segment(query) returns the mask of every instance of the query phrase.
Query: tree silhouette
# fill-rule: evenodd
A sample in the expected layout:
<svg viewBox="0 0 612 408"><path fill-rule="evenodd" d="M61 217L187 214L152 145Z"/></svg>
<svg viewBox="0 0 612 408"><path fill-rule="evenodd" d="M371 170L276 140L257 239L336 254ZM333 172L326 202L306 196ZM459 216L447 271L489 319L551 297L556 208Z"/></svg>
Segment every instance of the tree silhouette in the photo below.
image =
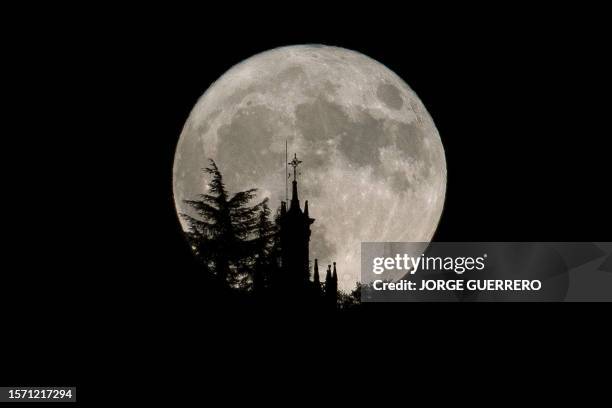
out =
<svg viewBox="0 0 612 408"><path fill-rule="evenodd" d="M193 250L205 266L221 285L235 287L246 287L249 283L250 265L261 240L255 235L260 224L261 213L267 206L265 201L251 206L247 205L255 196L256 188L236 193L230 198L225 186L222 176L215 162L210 159L210 166L203 170L212 177L208 185L208 194L200 194L200 200L184 200L184 202L193 208L199 217L197 218L187 214L180 214L189 224L188 237Z"/></svg>
<svg viewBox="0 0 612 408"><path fill-rule="evenodd" d="M274 267L273 246L277 231L274 223L270 221L270 216L271 212L266 198L261 204L256 227L256 237L254 240L254 258L253 289L256 294L262 294L268 287L270 283L270 273Z"/></svg>
<svg viewBox="0 0 612 408"><path fill-rule="evenodd" d="M222 174L214 161L210 159L210 166L202 170L210 177L206 194L200 194L198 200L184 200L193 210L193 215L181 213L181 217L188 223L187 236L192 249L202 265L211 287L221 295L220 299L239 299L264 305L274 303L315 306L316 310L331 309L353 309L359 305L360 286L350 293L339 292L336 265L328 265L324 283L320 279L317 259L314 266L313 282L307 281L305 286L296 286L291 277L292 270L283 265L283 244L280 232L283 225L284 203L277 211L273 221L267 199L250 206L257 190L251 189L239 192L230 197L223 180ZM306 218L308 213L306 203L305 212Z"/></svg>
<svg viewBox="0 0 612 408"><path fill-rule="evenodd" d="M354 309L358 308L361 304L361 293L363 286L361 283L357 282L355 288L351 292L347 293L342 291L338 291L338 304L339 308L343 310Z"/></svg>

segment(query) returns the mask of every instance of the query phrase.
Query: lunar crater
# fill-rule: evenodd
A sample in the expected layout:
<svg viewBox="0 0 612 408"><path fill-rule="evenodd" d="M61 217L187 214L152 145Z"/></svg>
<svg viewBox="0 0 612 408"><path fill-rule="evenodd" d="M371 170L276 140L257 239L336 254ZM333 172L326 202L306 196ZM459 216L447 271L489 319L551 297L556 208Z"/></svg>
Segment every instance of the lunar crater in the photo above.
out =
<svg viewBox="0 0 612 408"><path fill-rule="evenodd" d="M400 91L394 86L390 84L380 84L377 89L377 95L379 99L389 107L393 109L398 110L403 106L403 100L401 96Z"/></svg>

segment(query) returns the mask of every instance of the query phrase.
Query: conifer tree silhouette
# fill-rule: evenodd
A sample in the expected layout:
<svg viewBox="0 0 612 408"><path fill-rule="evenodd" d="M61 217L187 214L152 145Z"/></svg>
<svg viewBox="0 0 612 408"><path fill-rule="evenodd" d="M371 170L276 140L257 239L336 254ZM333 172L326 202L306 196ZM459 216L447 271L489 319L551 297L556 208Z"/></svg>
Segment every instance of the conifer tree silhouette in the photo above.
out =
<svg viewBox="0 0 612 408"><path fill-rule="evenodd" d="M200 194L200 200L183 200L192 207L199 217L197 218L187 214L181 214L189 226L188 238L193 249L198 257L221 285L225 286L240 287L245 286L245 280L249 275L249 268L257 248L255 235L258 224L258 218L265 201L251 206L247 204L254 198L256 189L250 189L236 193L230 198L225 186L221 173L214 161L210 159L210 166L203 171L213 177L208 184L209 189L208 194Z"/></svg>
<svg viewBox="0 0 612 408"><path fill-rule="evenodd" d="M210 166L202 170L211 177L206 194L200 194L198 200L183 200L193 209L193 213L180 215L188 224L187 236L192 249L202 265L205 274L214 293L222 295L218 299L228 299L241 300L255 299L257 304L267 305L276 302L283 304L297 300L306 304L314 304L316 309L350 309L360 304L361 286L349 294L338 290L338 277L335 262L327 267L324 283L319 274L317 258L314 260L313 281L308 281L306 288L296 288L287 270L283 269L283 252L281 234L283 206L278 209L273 221L267 198L253 205L249 204L257 192L255 188L239 192L230 197L223 180L222 174L214 161L210 159ZM305 211L306 217L308 212L306 203ZM236 292L230 289L244 289Z"/></svg>
<svg viewBox="0 0 612 408"><path fill-rule="evenodd" d="M274 265L273 252L273 246L276 233L276 229L274 224L270 219L270 209L267 203L267 198L261 204L256 229L256 236L254 240L254 251L255 261L253 279L253 291L257 294L263 293L268 287L270 279L270 272Z"/></svg>

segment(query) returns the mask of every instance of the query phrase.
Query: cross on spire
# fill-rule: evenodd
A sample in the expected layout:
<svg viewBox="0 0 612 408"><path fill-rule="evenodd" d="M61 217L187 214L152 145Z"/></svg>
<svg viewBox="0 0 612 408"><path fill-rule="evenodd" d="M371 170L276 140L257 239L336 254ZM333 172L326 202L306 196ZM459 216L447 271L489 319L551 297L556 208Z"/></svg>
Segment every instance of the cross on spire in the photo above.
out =
<svg viewBox="0 0 612 408"><path fill-rule="evenodd" d="M297 168L302 162L300 159L299 161L296 154L294 154L294 157L292 161L288 163L289 165L293 167L294 182L295 180L296 182L297 174Z"/></svg>

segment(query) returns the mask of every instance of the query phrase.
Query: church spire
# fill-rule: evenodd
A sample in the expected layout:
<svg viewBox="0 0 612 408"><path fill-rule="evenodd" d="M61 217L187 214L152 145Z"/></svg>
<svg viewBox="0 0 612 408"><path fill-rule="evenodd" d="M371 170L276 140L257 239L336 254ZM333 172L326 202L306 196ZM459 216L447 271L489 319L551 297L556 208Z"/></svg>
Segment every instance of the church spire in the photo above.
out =
<svg viewBox="0 0 612 408"><path fill-rule="evenodd" d="M325 286L324 292L325 294L326 303L331 306L331 305L335 305L336 301L336 291L334 283L334 279L332 275L331 265L328 265L326 273Z"/></svg>
<svg viewBox="0 0 612 408"><path fill-rule="evenodd" d="M290 209L294 209L295 208L299 209L299 202L297 186L297 181L294 180L292 183L292 196L290 205Z"/></svg>
<svg viewBox="0 0 612 408"><path fill-rule="evenodd" d="M316 290L320 290L320 279L318 267L318 259L315 258L314 269L314 274L313 278Z"/></svg>
<svg viewBox="0 0 612 408"><path fill-rule="evenodd" d="M333 290L335 294L337 292L338 284L338 280L336 266L336 262L333 262L333 269L332 280Z"/></svg>

